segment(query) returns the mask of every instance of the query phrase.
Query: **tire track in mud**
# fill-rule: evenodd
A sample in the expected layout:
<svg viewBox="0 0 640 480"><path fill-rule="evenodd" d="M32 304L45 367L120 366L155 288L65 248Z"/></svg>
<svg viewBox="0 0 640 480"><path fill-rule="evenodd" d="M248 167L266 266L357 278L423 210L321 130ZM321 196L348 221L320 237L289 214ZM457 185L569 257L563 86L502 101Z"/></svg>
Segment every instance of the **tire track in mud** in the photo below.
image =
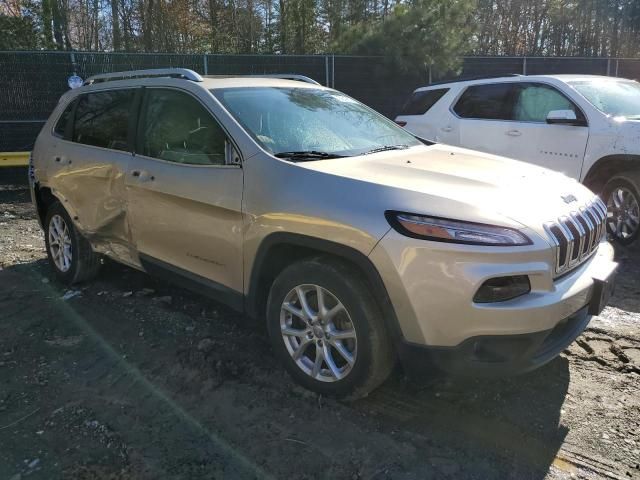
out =
<svg viewBox="0 0 640 480"><path fill-rule="evenodd" d="M457 408L447 401L421 396L409 396L404 392L399 392L395 385L388 384L362 401L360 406L373 412L383 420L413 431L420 435L433 435L451 439L455 442L480 446L498 456L516 456L529 463L533 469L550 464L567 474L579 475L583 478L605 478L615 480L621 480L625 477L616 473L616 464L594 453L586 455L574 446L561 442L557 442L558 449L519 427L497 416L484 416Z"/></svg>

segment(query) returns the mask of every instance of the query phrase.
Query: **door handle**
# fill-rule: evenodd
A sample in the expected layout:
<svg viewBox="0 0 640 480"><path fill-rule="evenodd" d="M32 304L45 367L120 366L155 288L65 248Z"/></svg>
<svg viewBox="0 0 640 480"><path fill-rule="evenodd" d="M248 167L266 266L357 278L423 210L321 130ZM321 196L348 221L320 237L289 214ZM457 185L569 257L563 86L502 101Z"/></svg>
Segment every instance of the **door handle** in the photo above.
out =
<svg viewBox="0 0 640 480"><path fill-rule="evenodd" d="M507 135L512 136L519 136L523 133L521 131L513 129L506 132Z"/></svg>
<svg viewBox="0 0 640 480"><path fill-rule="evenodd" d="M441 127L441 131L446 132L450 132L454 129L450 126L445 126L447 127Z"/></svg>
<svg viewBox="0 0 640 480"><path fill-rule="evenodd" d="M133 170L131 173L132 176L135 177L139 177L141 172L138 170Z"/></svg>

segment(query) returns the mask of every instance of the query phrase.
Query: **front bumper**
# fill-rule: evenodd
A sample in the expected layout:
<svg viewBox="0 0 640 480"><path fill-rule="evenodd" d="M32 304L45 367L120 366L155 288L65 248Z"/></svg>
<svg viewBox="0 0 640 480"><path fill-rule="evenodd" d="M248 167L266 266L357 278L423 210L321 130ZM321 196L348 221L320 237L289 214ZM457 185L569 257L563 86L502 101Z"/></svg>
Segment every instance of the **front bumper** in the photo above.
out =
<svg viewBox="0 0 640 480"><path fill-rule="evenodd" d="M432 365L439 369L456 375L469 376L505 376L521 374L535 369L554 359L584 331L591 318L586 306L557 324L553 329L526 334L471 337L455 347L429 347L403 342L399 348L399 357L406 372L415 375L425 374L425 365Z"/></svg>
<svg viewBox="0 0 640 480"><path fill-rule="evenodd" d="M602 242L593 256L569 273L559 278L553 276L554 257L548 243L539 241L527 247L480 247L413 240L391 231L379 243L370 256L380 272L398 320L400 358L405 365L414 364L413 357L429 357L446 370L503 373L528 371L543 364L557 355L583 331L590 319L589 305L592 297L597 294L594 279L614 270L613 249L607 242ZM489 278L510 275L528 275L532 292L507 301L481 304L472 301L479 287Z"/></svg>

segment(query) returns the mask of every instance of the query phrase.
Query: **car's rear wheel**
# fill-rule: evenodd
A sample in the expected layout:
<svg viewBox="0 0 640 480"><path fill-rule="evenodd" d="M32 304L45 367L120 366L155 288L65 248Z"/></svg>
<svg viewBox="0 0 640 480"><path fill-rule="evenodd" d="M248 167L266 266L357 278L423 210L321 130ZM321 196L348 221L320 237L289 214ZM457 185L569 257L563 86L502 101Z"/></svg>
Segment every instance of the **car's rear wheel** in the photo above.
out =
<svg viewBox="0 0 640 480"><path fill-rule="evenodd" d="M270 291L267 310L268 329L274 349L293 378L307 388L323 394L341 397L357 398L365 395L385 380L393 367L394 357L378 305L357 272L333 260L317 258L302 261L286 268L275 280Z"/></svg>
<svg viewBox="0 0 640 480"><path fill-rule="evenodd" d="M100 257L94 253L88 241L75 228L69 215L58 201L48 209L45 221L45 243L49 261L57 276L61 281L67 284L72 284L92 279L97 273L100 266Z"/></svg>
<svg viewBox="0 0 640 480"><path fill-rule="evenodd" d="M616 175L607 182L603 190L603 199L607 204L608 212L607 217L607 227L608 231L617 242L624 245L628 245L635 241L639 234L640 230L640 173L636 172L627 172Z"/></svg>

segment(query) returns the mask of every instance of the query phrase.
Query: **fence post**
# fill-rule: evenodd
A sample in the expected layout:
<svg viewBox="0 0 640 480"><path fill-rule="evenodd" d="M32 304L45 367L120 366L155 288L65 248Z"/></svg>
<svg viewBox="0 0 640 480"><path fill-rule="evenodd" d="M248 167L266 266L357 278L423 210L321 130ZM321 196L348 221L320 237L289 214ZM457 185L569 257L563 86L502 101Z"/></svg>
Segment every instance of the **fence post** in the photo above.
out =
<svg viewBox="0 0 640 480"><path fill-rule="evenodd" d="M527 75L527 58L525 55L523 58L522 73L522 75Z"/></svg>
<svg viewBox="0 0 640 480"><path fill-rule="evenodd" d="M331 88L335 88L335 54L332 54L332 75Z"/></svg>
<svg viewBox="0 0 640 480"><path fill-rule="evenodd" d="M432 84L432 67L433 66L429 65L428 70L428 83L429 85Z"/></svg>
<svg viewBox="0 0 640 480"><path fill-rule="evenodd" d="M208 63L207 54L203 54L203 71L204 75L208 75Z"/></svg>
<svg viewBox="0 0 640 480"><path fill-rule="evenodd" d="M610 76L611 70L611 58L608 58L607 61L607 71L606 75L609 76Z"/></svg>
<svg viewBox="0 0 640 480"><path fill-rule="evenodd" d="M330 87L329 80L329 59L328 55L325 55L325 85L326 87Z"/></svg>
<svg viewBox="0 0 640 480"><path fill-rule="evenodd" d="M73 72L74 76L77 72L75 71L77 70L76 67L75 55L73 51L71 51L70 54L70 58L73 69Z"/></svg>
<svg viewBox="0 0 640 480"><path fill-rule="evenodd" d="M615 74L616 77L618 77L619 59L616 59Z"/></svg>

